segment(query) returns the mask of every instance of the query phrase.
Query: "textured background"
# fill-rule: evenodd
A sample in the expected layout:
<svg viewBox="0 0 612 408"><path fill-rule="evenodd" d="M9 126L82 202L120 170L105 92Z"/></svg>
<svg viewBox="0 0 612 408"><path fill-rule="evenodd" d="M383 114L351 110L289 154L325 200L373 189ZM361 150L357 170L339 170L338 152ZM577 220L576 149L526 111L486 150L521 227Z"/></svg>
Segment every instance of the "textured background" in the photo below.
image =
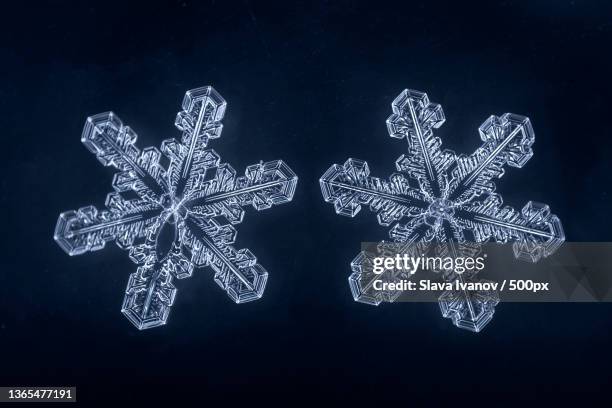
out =
<svg viewBox="0 0 612 408"><path fill-rule="evenodd" d="M374 176L388 177L406 143L388 137L385 126L392 99L406 87L428 92L432 101L442 103L448 120L438 132L445 146L469 154L480 144L476 128L491 114L511 112L530 116L536 133L533 159L521 170L510 168L497 186L508 204L519 207L529 200L545 201L562 220L569 241L612 241L610 156L612 152L610 125L612 6L609 2L558 1L466 3L404 2L402 6L333 2L268 5L252 2L202 4L190 1L135 5L49 3L6 9L0 42L0 117L3 146L0 201L3 211L0 268L0 384L5 385L78 385L80 400L100 399L102 383L117 385L105 398L124 396L136 400L190 397L233 400L257 398L237 391L299 392L300 398L332 394L345 400L379 397L384 392L400 398L413 391L519 391L602 390L610 384L612 304L501 304L486 331L477 335L459 330L440 316L437 304L393 304L376 308L353 302L348 286L349 261L359 252L360 242L386 238L386 232L365 209L355 220L338 216L322 199L317 180L330 165L352 157L368 160ZM248 211L239 231L237 245L251 248L271 274L263 300L237 306L214 284L210 270L198 270L191 279L178 282L178 296L167 326L139 333L119 312L126 282L135 265L113 244L98 252L70 259L51 239L58 213L92 203L100 207L111 188L112 170L102 167L79 141L86 116L112 109L139 134L139 146L159 145L162 139L179 135L172 125L185 90L212 83L228 102L223 136L210 145L241 173L248 164L282 157L301 178L293 202L265 212Z"/></svg>

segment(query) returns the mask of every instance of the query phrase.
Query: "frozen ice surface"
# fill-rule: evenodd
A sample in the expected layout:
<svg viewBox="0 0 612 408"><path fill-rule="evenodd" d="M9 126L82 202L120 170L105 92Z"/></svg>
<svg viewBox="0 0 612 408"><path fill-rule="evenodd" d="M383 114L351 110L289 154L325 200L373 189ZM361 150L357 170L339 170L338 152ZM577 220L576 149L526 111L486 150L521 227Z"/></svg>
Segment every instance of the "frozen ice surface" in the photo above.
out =
<svg viewBox="0 0 612 408"><path fill-rule="evenodd" d="M229 164L221 163L219 155L207 146L209 141L220 137L226 102L211 86L188 90L174 124L183 133L180 140L164 139L159 150L154 147L139 149L136 145L137 134L112 112L98 114L87 119L81 140L104 166L112 166L117 170L112 183L114 191L106 196L106 209L98 210L93 205L62 213L57 222L54 238L61 248L71 256L104 248L107 241L115 241L118 246L129 251L129 256L139 266L129 279L121 312L140 330L165 324L176 294L173 280L190 277L195 268L209 266L214 272L214 280L237 304L259 299L263 294L268 274L248 248L236 249L233 245L237 232L234 226L242 222L246 206L251 206L258 211L291 201L298 178L282 159L248 166L242 177ZM163 155L169 160L167 167L159 162ZM130 192L137 198L125 198Z"/></svg>
<svg viewBox="0 0 612 408"><path fill-rule="evenodd" d="M535 262L553 253L565 240L560 220L551 213L547 205L530 201L519 211L503 205L501 196L495 193L494 179L503 177L505 165L520 168L532 157L534 134L529 118L511 113L490 117L478 128L483 145L470 155L458 155L453 151L441 149L441 140L432 133L445 122L442 106L430 102L425 93L413 90L404 90L392 103L393 114L386 120L390 137L407 140L407 152L396 160L397 171L387 179L371 177L367 162L351 158L341 165L335 164L327 170L319 181L324 199L333 204L337 214L354 218L364 205L376 214L379 224L391 227L389 234L393 241L403 243L429 242L448 243L449 250L460 250L459 246L469 243L482 243L492 241L500 243L512 242L515 257L525 261ZM497 293L484 293L452 292L443 294L439 300L443 316L451 318L456 326L478 332L492 319L495 306L499 301ZM368 260L363 251L351 263L353 274L348 278L355 301L378 305L381 301L394 301L400 294L372 290L372 282L381 276L365 272ZM476 279L476 276L454 276L453 279Z"/></svg>

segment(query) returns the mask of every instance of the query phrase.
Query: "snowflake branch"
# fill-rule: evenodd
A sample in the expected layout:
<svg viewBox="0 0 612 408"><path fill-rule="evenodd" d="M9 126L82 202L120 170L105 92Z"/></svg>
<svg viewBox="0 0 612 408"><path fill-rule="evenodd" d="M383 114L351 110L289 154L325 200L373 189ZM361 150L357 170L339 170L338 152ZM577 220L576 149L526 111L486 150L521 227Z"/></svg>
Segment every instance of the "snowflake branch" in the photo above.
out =
<svg viewBox="0 0 612 408"><path fill-rule="evenodd" d="M402 174L397 174L390 177L389 181L383 180L369 176L369 169L366 162L354 159L348 159L343 166L333 164L320 179L320 185L325 201L333 203L337 214L353 217L360 211L362 205L368 205L377 215L378 220L381 225L388 225L406 216L412 217L422 213L429 204L418 189L411 188L406 178Z"/></svg>
<svg viewBox="0 0 612 408"><path fill-rule="evenodd" d="M160 207L142 200L124 200L117 194L109 194L107 201L108 210L99 211L93 206L83 207L76 211L68 211L60 214L55 228L54 238L61 248L70 255L79 255L89 251L101 250L108 241L115 240L120 247L126 248L130 246L136 238L144 236L146 228L152 224L161 211Z"/></svg>
<svg viewBox="0 0 612 408"><path fill-rule="evenodd" d="M119 118L113 112L108 112L89 117L84 128L81 140L88 149L95 154L99 161L106 166L113 166L123 172L117 175L113 184L119 192L131 188L143 197L152 200L157 200L168 188L159 160L160 155L158 149L145 149L142 153L135 145L137 135L128 126L124 126Z"/></svg>
<svg viewBox="0 0 612 408"><path fill-rule="evenodd" d="M227 229L211 220L209 221L195 218L190 214L185 220L187 228L191 236L188 243L192 251L192 259L202 266L209 265L215 272L215 282L228 293L229 297L237 303L242 303L258 299L262 296L267 278L267 271L257 263L256 257L249 251L245 249L237 251L230 244L235 240L235 230L228 235Z"/></svg>
<svg viewBox="0 0 612 408"><path fill-rule="evenodd" d="M175 187L175 195L182 196L187 186L187 182L191 175L194 158L206 148L209 139L220 137L222 129L221 121L224 115L226 107L226 102L212 87L208 86L188 91L183 101L183 111L178 113L175 124L183 132L182 145L187 147L186 153L181 156L178 179L176 183L172 183Z"/></svg>
<svg viewBox="0 0 612 408"><path fill-rule="evenodd" d="M249 205L260 211L292 200L298 178L288 166L281 160L276 160L269 162L252 165L246 168L245 176L235 178L235 172L230 168L223 172L217 170L213 178L200 184L200 189L193 198L187 201L186 206L194 212L211 216L224 216L232 223L241 222L243 213L242 208ZM214 169L208 169L209 174Z"/></svg>
<svg viewBox="0 0 612 408"><path fill-rule="evenodd" d="M531 158L533 154L531 147L534 141L534 134L529 118L513 114L507 113L500 117L492 116L479 127L479 132L484 144L471 155L458 157L456 168L452 171L451 192L449 198L460 203L466 202L484 193L491 193L496 189L492 180L501 177L504 173L505 164L520 168Z"/></svg>
<svg viewBox="0 0 612 408"><path fill-rule="evenodd" d="M441 197L445 188L443 174L444 168L450 164L450 153L440 151L440 141L433 136L432 129L440 127L445 122L443 110L440 105L431 103L425 93L412 90L404 90L392 103L393 114L387 120L387 125L390 136L397 138L405 138L408 144L408 153L405 171L412 170L411 174L415 175L418 180L422 190L433 197Z"/></svg>

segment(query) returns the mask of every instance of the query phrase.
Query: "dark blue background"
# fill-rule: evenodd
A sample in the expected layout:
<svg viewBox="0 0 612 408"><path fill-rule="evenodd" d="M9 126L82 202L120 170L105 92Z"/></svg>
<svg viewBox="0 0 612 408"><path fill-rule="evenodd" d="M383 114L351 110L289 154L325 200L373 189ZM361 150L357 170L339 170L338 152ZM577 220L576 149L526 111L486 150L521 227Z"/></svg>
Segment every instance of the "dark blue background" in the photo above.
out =
<svg viewBox="0 0 612 408"><path fill-rule="evenodd" d="M468 3L406 2L399 4L336 2L281 4L176 1L156 4L32 4L3 11L0 110L2 153L1 205L3 209L0 284L0 385L78 385L80 400L95 401L106 383L119 387L105 396L157 400L177 397L236 401L256 390L301 398L332 395L345 399L374 399L385 393L400 397L416 391L509 391L604 390L610 383L612 307L606 304L501 304L492 323L480 335L459 330L440 315L436 304L389 304L376 308L354 302L348 289L349 262L358 252L361 241L384 239L386 231L365 208L355 220L338 216L321 198L317 180L330 165L352 157L368 160L374 176L388 177L406 143L389 137L384 124L394 97L407 87L428 92L430 99L443 105L448 120L438 132L445 146L467 154L480 145L476 127L490 115L511 112L530 116L536 133L533 158L522 170L511 168L497 186L508 204L519 207L529 200L547 202L562 221L569 241L608 241L612 238L610 157L612 150L610 123L612 8L609 2L548 1ZM198 270L191 279L178 282L178 297L167 326L139 333L119 312L128 276L135 268L125 253L110 243L104 250L71 259L51 239L58 213L93 203L100 207L111 188L112 170L102 167L78 140L86 116L112 109L139 134L139 146L159 145L163 139L179 135L172 125L186 89L212 84L228 102L223 137L210 145L240 172L256 161L283 158L301 178L293 202L262 213L249 210L239 230L237 247L249 247L271 274L264 298L257 302L237 306L214 284L210 270Z"/></svg>

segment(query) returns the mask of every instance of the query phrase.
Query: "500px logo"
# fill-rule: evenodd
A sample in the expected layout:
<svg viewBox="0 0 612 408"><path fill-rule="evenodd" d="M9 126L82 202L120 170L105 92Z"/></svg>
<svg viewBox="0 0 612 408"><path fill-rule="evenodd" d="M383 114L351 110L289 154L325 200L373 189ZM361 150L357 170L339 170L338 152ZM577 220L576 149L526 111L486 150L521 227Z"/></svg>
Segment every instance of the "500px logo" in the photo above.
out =
<svg viewBox="0 0 612 408"><path fill-rule="evenodd" d="M441 270L452 271L458 274L474 271L480 272L485 266L484 262L486 255L479 257L426 257L423 255L419 257L415 257L404 254L397 254L393 257L377 257L373 259L373 273L378 275L388 270L403 270L408 272L412 275L416 273L419 269L424 270L440 271Z"/></svg>

